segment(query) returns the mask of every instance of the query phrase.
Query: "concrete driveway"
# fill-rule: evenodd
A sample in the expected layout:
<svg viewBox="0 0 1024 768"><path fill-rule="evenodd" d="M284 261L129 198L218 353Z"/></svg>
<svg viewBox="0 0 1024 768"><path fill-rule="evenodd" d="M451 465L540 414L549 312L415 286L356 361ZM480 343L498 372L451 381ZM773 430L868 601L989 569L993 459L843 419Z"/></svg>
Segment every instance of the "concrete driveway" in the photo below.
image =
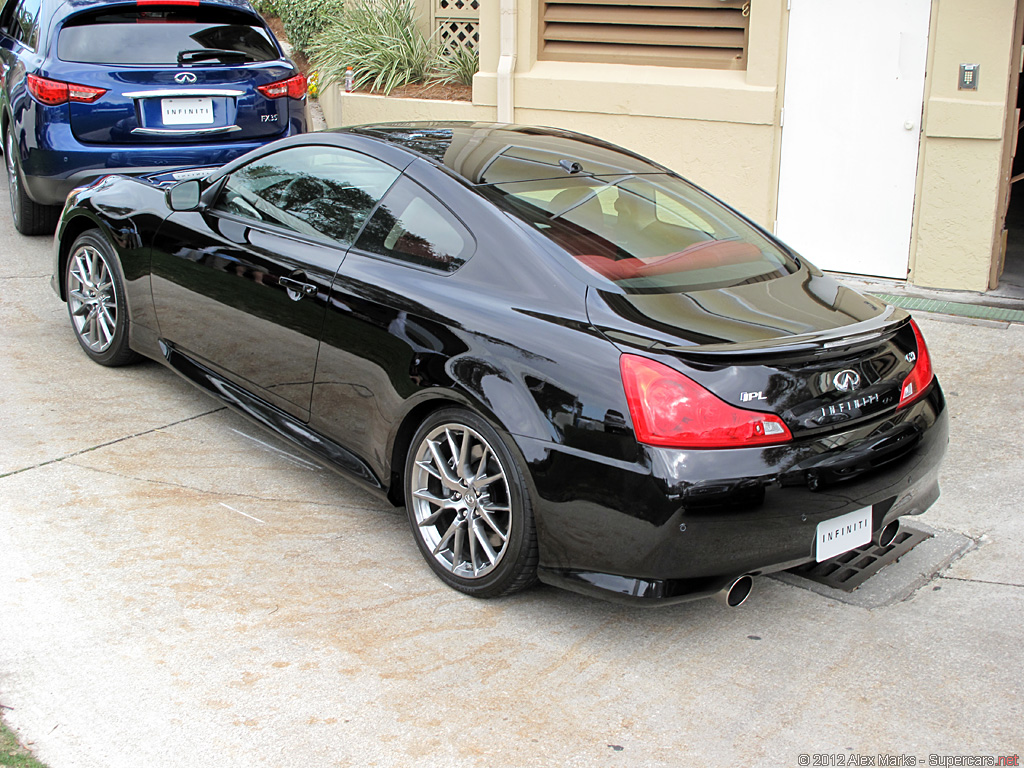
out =
<svg viewBox="0 0 1024 768"><path fill-rule="evenodd" d="M851 756L905 756L901 765L930 765L930 755L1011 755L1024 752L1024 515L1021 383L1024 373L1024 326L966 324L919 316L954 416L942 498L921 522L973 538L978 546L904 600L868 610L771 578L758 579L749 603L734 611L708 601L642 612L543 587L511 599L482 603L444 588L421 561L402 513L290 450L154 363L113 371L91 363L76 345L62 304L49 289L51 241L14 234L0 188L0 698L6 719L52 768L319 766L782 766L851 764Z"/></svg>

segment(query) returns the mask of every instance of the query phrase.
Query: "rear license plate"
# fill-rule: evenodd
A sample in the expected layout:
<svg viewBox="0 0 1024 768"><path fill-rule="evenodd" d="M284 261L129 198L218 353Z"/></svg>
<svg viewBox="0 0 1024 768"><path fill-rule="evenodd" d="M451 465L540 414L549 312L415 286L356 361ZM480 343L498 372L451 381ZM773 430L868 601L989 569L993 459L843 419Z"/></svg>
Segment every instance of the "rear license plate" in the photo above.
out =
<svg viewBox="0 0 1024 768"><path fill-rule="evenodd" d="M213 104L211 98L175 98L161 100L162 118L164 125L195 125L210 124L214 122Z"/></svg>
<svg viewBox="0 0 1024 768"><path fill-rule="evenodd" d="M872 530L872 508L868 507L844 515L820 522L816 530L816 561L822 562L855 548L870 543Z"/></svg>

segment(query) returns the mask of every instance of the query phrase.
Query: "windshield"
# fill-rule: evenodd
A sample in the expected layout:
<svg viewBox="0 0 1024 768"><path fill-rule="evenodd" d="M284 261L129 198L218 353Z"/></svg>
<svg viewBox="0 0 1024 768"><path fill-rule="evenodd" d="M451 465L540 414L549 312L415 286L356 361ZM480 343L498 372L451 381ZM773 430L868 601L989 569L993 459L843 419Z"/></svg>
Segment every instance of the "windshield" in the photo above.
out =
<svg viewBox="0 0 1024 768"><path fill-rule="evenodd" d="M133 65L202 66L276 60L279 56L276 46L251 16L226 9L206 9L195 7L154 10L146 7L135 10L104 11L75 17L59 32L57 56L63 61L100 64Z"/></svg>
<svg viewBox="0 0 1024 768"><path fill-rule="evenodd" d="M797 271L797 262L750 224L700 190L669 174L645 174L613 177L579 177L507 183L481 188L481 192L553 241L591 271L631 292L664 292L724 287L772 279Z"/></svg>

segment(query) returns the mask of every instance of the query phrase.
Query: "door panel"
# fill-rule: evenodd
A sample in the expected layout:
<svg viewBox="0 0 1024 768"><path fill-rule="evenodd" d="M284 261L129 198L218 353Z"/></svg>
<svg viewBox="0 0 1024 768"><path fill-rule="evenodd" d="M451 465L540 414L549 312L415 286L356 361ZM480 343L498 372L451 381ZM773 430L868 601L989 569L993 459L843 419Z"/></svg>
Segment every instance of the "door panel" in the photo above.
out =
<svg viewBox="0 0 1024 768"><path fill-rule="evenodd" d="M153 250L153 289L161 336L241 385L295 416L308 420L313 380L324 316L332 281L350 244L370 211L399 175L398 169L360 153L326 145L304 144L260 155L225 178L211 208L172 215L159 231Z"/></svg>
<svg viewBox="0 0 1024 768"><path fill-rule="evenodd" d="M931 0L863 0L854 4L841 0L792 0L788 48L776 234L823 269L903 279L907 277L917 166Z"/></svg>
<svg viewBox="0 0 1024 768"><path fill-rule="evenodd" d="M178 213L171 216L159 231L153 247L153 294L161 336L189 355L294 416L307 421L322 324L331 282L344 256L344 250L295 238L230 216L208 211L204 213Z"/></svg>

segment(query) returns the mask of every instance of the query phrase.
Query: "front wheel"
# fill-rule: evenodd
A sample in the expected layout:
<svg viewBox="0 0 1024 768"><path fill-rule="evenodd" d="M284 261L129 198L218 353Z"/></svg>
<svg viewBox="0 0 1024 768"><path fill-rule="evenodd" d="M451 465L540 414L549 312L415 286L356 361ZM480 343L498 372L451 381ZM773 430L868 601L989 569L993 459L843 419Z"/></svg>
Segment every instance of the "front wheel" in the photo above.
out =
<svg viewBox="0 0 1024 768"><path fill-rule="evenodd" d="M537 545L530 498L519 466L499 434L485 420L462 408L448 408L433 413L417 430L406 464L405 479L406 507L418 546L431 569L450 587L475 597L488 598L512 594L536 582Z"/></svg>
<svg viewBox="0 0 1024 768"><path fill-rule="evenodd" d="M98 230L90 230L79 236L72 246L65 270L65 281L68 310L75 335L86 354L97 363L107 366L122 366L136 361L140 356L129 348L129 321L123 285L115 265L115 254Z"/></svg>

